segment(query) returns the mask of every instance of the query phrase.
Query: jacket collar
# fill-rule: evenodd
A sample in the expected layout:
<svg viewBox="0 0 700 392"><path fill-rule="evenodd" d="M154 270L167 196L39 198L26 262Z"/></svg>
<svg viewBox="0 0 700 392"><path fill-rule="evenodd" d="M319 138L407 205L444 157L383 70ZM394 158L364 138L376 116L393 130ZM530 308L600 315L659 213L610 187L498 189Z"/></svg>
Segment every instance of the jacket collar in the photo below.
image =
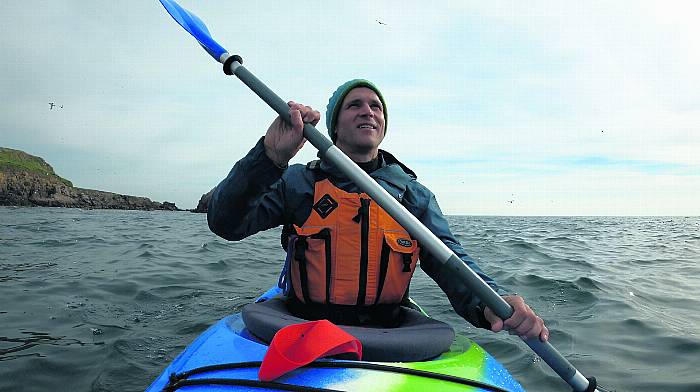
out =
<svg viewBox="0 0 700 392"><path fill-rule="evenodd" d="M409 168L388 152L380 149L379 152L379 167L369 175L376 180L382 180L402 189L405 189L408 183L417 178L416 174ZM333 164L321 159L320 168L329 175L339 179L348 179L346 175L343 173Z"/></svg>

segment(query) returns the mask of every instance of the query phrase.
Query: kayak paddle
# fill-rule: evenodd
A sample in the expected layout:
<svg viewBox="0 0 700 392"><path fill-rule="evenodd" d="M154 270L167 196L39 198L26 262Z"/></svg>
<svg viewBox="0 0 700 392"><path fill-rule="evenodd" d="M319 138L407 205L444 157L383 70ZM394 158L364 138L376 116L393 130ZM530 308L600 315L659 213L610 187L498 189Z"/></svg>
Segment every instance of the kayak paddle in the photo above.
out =
<svg viewBox="0 0 700 392"><path fill-rule="evenodd" d="M445 273L459 275L470 289L499 317L504 320L509 319L513 312L512 307L491 288L439 239L392 196L311 124L305 123L303 130L304 137L320 151L320 156L335 165L409 232L424 247L441 263ZM284 119L290 124L289 105L242 65L243 59L237 55L231 55L211 37L209 30L198 17L171 0L160 0L160 2L177 23L190 33L207 52L217 61L223 64L224 72L228 75L235 75ZM608 392L598 385L594 377L586 378L548 342L542 342L536 337L524 341L536 353L566 382L577 392Z"/></svg>

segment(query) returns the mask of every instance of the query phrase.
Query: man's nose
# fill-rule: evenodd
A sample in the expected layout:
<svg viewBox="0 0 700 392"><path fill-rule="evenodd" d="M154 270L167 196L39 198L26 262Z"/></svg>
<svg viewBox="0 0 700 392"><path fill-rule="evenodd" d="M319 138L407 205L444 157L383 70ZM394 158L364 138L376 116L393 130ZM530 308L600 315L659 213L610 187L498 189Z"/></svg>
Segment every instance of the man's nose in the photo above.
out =
<svg viewBox="0 0 700 392"><path fill-rule="evenodd" d="M360 115L374 117L374 113L372 110L372 109L369 104L362 104L361 106Z"/></svg>

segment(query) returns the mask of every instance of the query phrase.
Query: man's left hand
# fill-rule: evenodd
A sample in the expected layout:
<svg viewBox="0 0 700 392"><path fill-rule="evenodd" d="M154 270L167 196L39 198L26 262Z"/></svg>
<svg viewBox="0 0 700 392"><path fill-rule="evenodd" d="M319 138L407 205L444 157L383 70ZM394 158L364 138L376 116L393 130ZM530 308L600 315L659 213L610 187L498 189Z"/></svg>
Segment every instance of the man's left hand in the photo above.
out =
<svg viewBox="0 0 700 392"><path fill-rule="evenodd" d="M492 332L498 332L502 330L506 330L513 335L518 335L523 339L539 337L540 341L545 342L548 340L549 332L543 321L525 302L521 296L503 296L502 298L512 307L514 311L511 317L504 321L494 314L492 310L486 307L484 311L484 315L486 319L491 325Z"/></svg>

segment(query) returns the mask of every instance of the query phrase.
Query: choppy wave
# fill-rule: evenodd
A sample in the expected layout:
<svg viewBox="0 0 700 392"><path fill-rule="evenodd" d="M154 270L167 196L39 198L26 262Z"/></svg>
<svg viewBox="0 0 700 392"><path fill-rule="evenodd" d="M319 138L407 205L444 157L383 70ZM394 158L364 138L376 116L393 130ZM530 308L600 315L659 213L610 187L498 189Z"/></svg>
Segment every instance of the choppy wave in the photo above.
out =
<svg viewBox="0 0 700 392"><path fill-rule="evenodd" d="M266 231L242 242L228 243L209 233L204 215L175 212L152 212L33 208L0 208L0 383L0 390L48 390L60 385L68 390L142 390L197 335L217 319L236 311L276 281L283 257L277 230ZM524 296L550 326L552 343L583 372L597 377L603 385L618 391L700 391L695 365L700 355L700 304L697 279L700 274L700 218L685 217L450 217L451 228L473 258L502 285ZM412 284L412 294L431 314L452 324L459 333L469 335L500 360L528 390L537 391L566 391L566 386L517 339L472 328L451 310L449 303L430 279L419 271Z"/></svg>

